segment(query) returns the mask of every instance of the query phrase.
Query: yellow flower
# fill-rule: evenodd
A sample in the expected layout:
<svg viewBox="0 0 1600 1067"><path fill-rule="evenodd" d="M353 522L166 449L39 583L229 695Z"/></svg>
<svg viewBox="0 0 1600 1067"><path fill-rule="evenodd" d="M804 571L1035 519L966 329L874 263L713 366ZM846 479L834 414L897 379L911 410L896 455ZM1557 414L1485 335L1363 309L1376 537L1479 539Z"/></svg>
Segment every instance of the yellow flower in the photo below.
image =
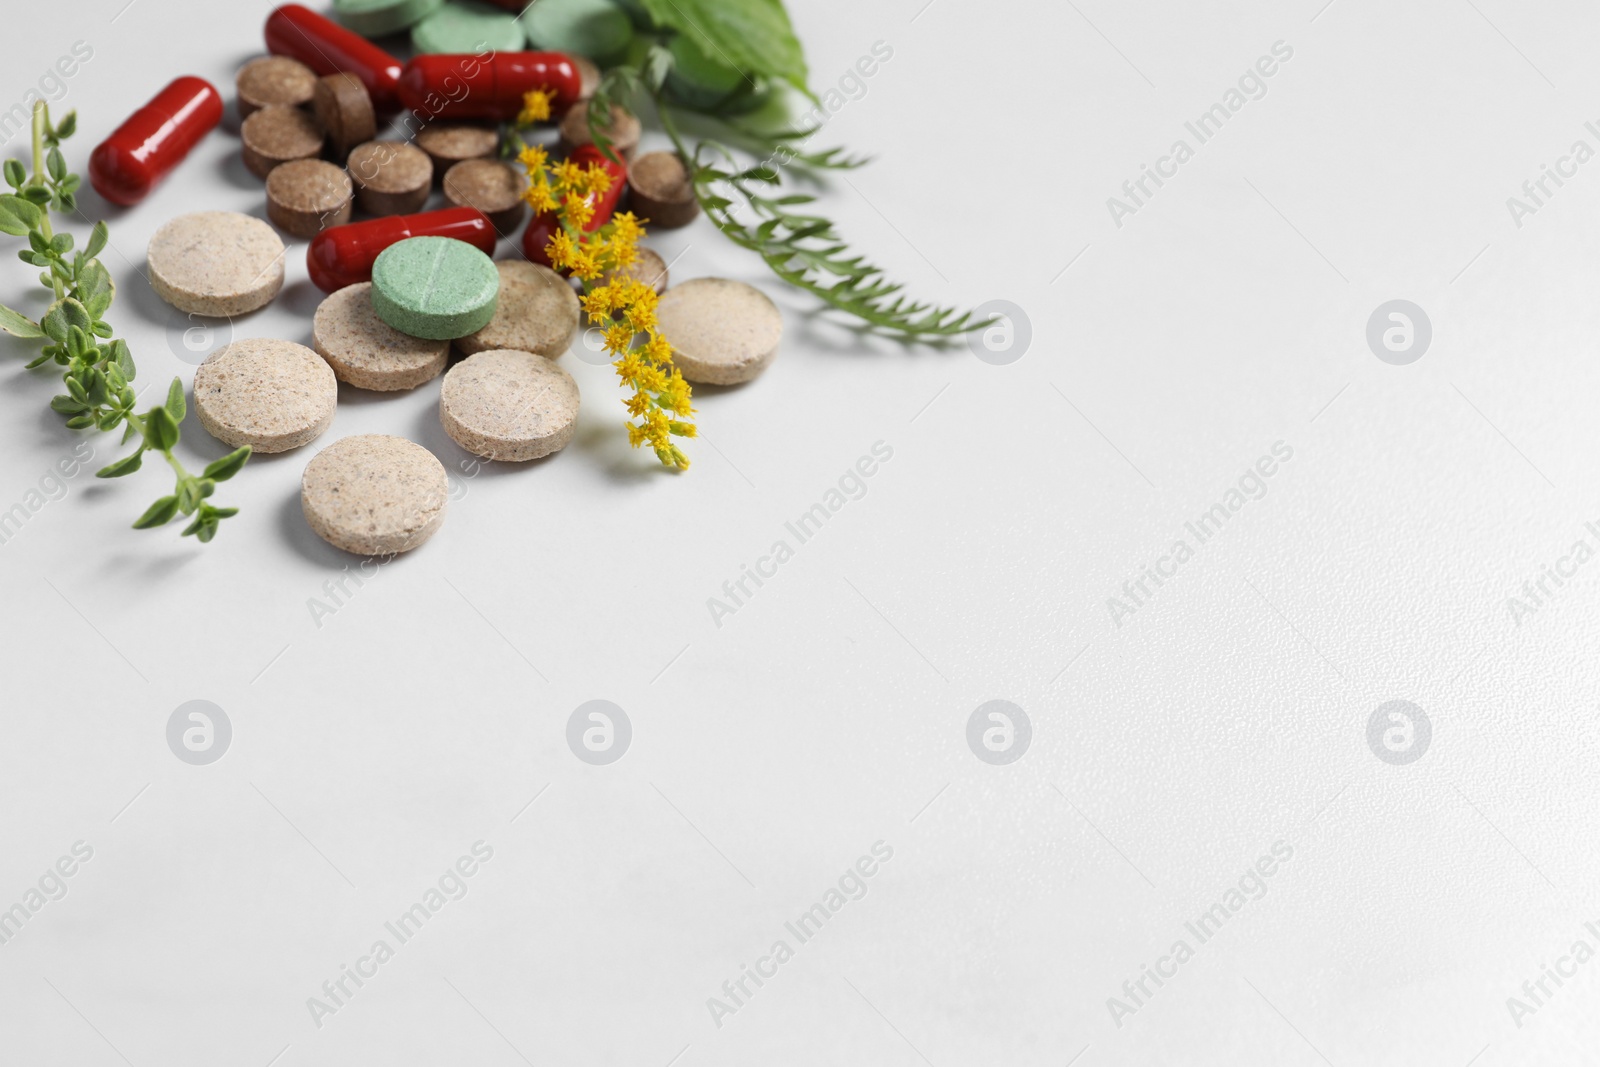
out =
<svg viewBox="0 0 1600 1067"><path fill-rule="evenodd" d="M643 393L636 393L625 401L625 406L629 414L634 417L642 416L650 408L651 402L649 396Z"/></svg>
<svg viewBox="0 0 1600 1067"><path fill-rule="evenodd" d="M530 175L533 176L544 170L547 160L547 151L541 146L525 146L518 155L518 159L527 169Z"/></svg>
<svg viewBox="0 0 1600 1067"><path fill-rule="evenodd" d="M582 168L567 158L554 165L552 169L554 183L558 189L566 190L575 188L582 177Z"/></svg>
<svg viewBox="0 0 1600 1067"><path fill-rule="evenodd" d="M591 281L599 277L602 271L593 254L584 245L579 245L578 250L571 259L568 266L572 275L584 281Z"/></svg>
<svg viewBox="0 0 1600 1067"><path fill-rule="evenodd" d="M621 294L614 286L606 285L594 289L581 298L582 309L589 315L591 323L599 324L609 319L613 311L617 308Z"/></svg>
<svg viewBox="0 0 1600 1067"><path fill-rule="evenodd" d="M578 248L570 235L564 230L558 230L552 237L546 248L546 253L552 264L558 269L569 268L578 254Z"/></svg>
<svg viewBox="0 0 1600 1067"><path fill-rule="evenodd" d="M522 109L517 118L518 125L527 126L537 122L548 121L551 117L553 95L541 89L534 89L524 94Z"/></svg>
<svg viewBox="0 0 1600 1067"><path fill-rule="evenodd" d="M547 181L541 173L539 178L535 179L523 194L522 198L532 209L536 213L540 214L556 210L560 205L554 197Z"/></svg>
<svg viewBox="0 0 1600 1067"><path fill-rule="evenodd" d="M586 227L594 217L594 207L592 201L578 193L569 191L565 196L562 206L562 210L567 220L573 225L581 229Z"/></svg>
<svg viewBox="0 0 1600 1067"><path fill-rule="evenodd" d="M658 366L644 364L635 376L638 388L652 392L659 392L667 386L667 377Z"/></svg>
<svg viewBox="0 0 1600 1067"><path fill-rule="evenodd" d="M644 235L644 231L635 215L630 211L616 214L612 217L613 235L614 239L620 239L631 243L635 242Z"/></svg>
<svg viewBox="0 0 1600 1067"><path fill-rule="evenodd" d="M630 349L635 332L628 325L621 323L613 323L604 330L604 337L607 350L616 353L626 352Z"/></svg>
<svg viewBox="0 0 1600 1067"><path fill-rule="evenodd" d="M671 363L672 353L672 345L658 334L652 333L651 337L639 350L644 357L657 364L667 365Z"/></svg>
<svg viewBox="0 0 1600 1067"><path fill-rule="evenodd" d="M628 351L621 358L614 362L613 366L620 380L631 385L636 382L639 374L646 366L633 352Z"/></svg>
<svg viewBox="0 0 1600 1067"><path fill-rule="evenodd" d="M626 318L635 333L644 333L654 331L657 325L656 309L642 304L633 304L626 311Z"/></svg>

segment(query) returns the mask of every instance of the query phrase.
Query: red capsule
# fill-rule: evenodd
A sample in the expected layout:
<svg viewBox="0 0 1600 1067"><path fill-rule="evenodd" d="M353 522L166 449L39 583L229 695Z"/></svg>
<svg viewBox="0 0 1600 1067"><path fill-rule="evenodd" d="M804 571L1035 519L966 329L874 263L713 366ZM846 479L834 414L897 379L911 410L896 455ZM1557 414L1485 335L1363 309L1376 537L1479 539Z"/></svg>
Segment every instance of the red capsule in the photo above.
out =
<svg viewBox="0 0 1600 1067"><path fill-rule="evenodd" d="M627 187L626 170L622 165L607 158L596 145L587 144L576 147L568 156L569 161L584 167L594 164L602 166L612 178L611 186L597 198L592 193L590 199L594 207L593 215L584 232L592 232L599 229L609 221ZM550 240L560 228L560 222L554 212L545 212L531 220L523 235L523 251L530 261L547 266L552 266L546 250Z"/></svg>
<svg viewBox="0 0 1600 1067"><path fill-rule="evenodd" d="M350 30L298 4L285 4L273 11L266 21L264 31L268 52L297 59L322 76L343 72L357 77L367 88L377 112L388 115L398 111L401 105L395 90L403 70L399 60Z"/></svg>
<svg viewBox="0 0 1600 1067"><path fill-rule="evenodd" d="M485 53L481 55L418 55L407 62L397 87L401 103L424 122L435 118L508 120L515 118L522 109L525 93L539 88L555 95L551 111L556 115L578 99L582 83L576 66L566 54L546 52Z"/></svg>
<svg viewBox="0 0 1600 1067"><path fill-rule="evenodd" d="M89 164L89 177L95 189L108 201L125 207L142 201L155 185L191 152L192 148L220 122L223 112L222 98L209 81L186 75L175 80L129 118L92 152Z"/></svg>
<svg viewBox="0 0 1600 1067"><path fill-rule="evenodd" d="M309 276L318 288L330 293L350 285L370 281L373 264L383 250L404 239L420 236L450 237L473 245L491 256L496 247L497 235L487 216L473 207L458 207L411 215L382 217L363 222L341 225L323 231L312 240L306 253Z"/></svg>

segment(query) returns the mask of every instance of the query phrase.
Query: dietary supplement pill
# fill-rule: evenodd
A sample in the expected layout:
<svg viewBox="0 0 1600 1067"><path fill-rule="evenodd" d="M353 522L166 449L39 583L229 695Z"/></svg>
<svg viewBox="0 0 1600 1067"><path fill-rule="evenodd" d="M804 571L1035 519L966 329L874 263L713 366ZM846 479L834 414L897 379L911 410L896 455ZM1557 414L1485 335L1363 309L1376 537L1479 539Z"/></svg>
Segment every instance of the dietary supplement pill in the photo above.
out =
<svg viewBox="0 0 1600 1067"><path fill-rule="evenodd" d="M625 161L630 159L639 142L643 127L636 117L618 105L612 105L610 111L611 121L604 131L611 141L613 152ZM570 154L580 146L594 145L589 125L586 108L573 108L566 112L559 127L563 149Z"/></svg>
<svg viewBox="0 0 1600 1067"><path fill-rule="evenodd" d="M402 240L419 236L439 236L464 241L488 254L495 249L497 234L485 216L474 208L449 208L441 210L402 216L392 216L354 223L324 231L312 240L307 250L308 272L313 283L325 292L332 292L342 287L370 280L373 263L383 250Z"/></svg>
<svg viewBox="0 0 1600 1067"><path fill-rule="evenodd" d="M444 373L450 350L450 341L415 338L396 330L379 319L372 304L370 283L364 282L341 289L324 299L314 315L313 344L317 353L325 359L339 380L359 388L377 391L410 390Z"/></svg>
<svg viewBox="0 0 1600 1067"><path fill-rule="evenodd" d="M316 84L316 74L308 67L293 58L280 56L265 56L250 61L241 68L236 77L237 102L241 117L246 117L263 107L274 104L295 107L303 106L311 102Z"/></svg>
<svg viewBox="0 0 1600 1067"><path fill-rule="evenodd" d="M425 153L412 144L393 141L371 141L358 146L348 155L347 168L355 184L357 205L366 213L382 216L417 212L424 206L431 190L433 173L431 161Z"/></svg>
<svg viewBox="0 0 1600 1067"><path fill-rule="evenodd" d="M697 384L730 385L750 381L759 375L776 356L784 327L780 311L763 292L743 283L719 278L697 278L668 289L659 302L657 313L660 333L674 348L673 359L685 379Z"/></svg>
<svg viewBox="0 0 1600 1067"><path fill-rule="evenodd" d="M443 0L334 0L333 7L336 16L342 24L359 34L369 37L379 37L405 30L442 8Z"/></svg>
<svg viewBox="0 0 1600 1067"><path fill-rule="evenodd" d="M256 452L277 453L304 445L324 432L332 421L337 400L337 382L332 368L314 352L294 342L269 339L237 340L213 354L197 369L194 381L194 403L203 429L233 448L248 445Z"/></svg>
<svg viewBox="0 0 1600 1067"><path fill-rule="evenodd" d="M553 113L558 114L576 100L580 91L579 71L566 54L547 52L507 52L485 57L474 55L415 55L403 68L397 90L403 105L425 122L436 118L510 120L521 112L525 93L538 88L553 94Z"/></svg>
<svg viewBox="0 0 1600 1067"><path fill-rule="evenodd" d="M466 160L493 158L497 153L499 142L498 130L493 127L455 123L431 123L418 132L413 142L428 155L433 163L435 174L442 177L455 164Z"/></svg>
<svg viewBox="0 0 1600 1067"><path fill-rule="evenodd" d="M229 317L253 311L269 303L283 286L285 246L269 224L249 216L228 212L201 212L180 216L167 222L152 236L147 253L149 279L153 290L170 304L187 313L211 317Z"/></svg>
<svg viewBox="0 0 1600 1067"><path fill-rule="evenodd" d="M444 4L412 27L411 36L413 49L416 54L481 54L485 52L515 52L525 48L525 36L516 16L496 7L470 0L447 0Z"/></svg>
<svg viewBox="0 0 1600 1067"><path fill-rule="evenodd" d="M321 160L298 160L279 165L268 175L266 187L269 219L281 230L295 237L310 238L327 228L348 223L352 215L354 188L350 177L343 168Z"/></svg>
<svg viewBox="0 0 1600 1067"><path fill-rule="evenodd" d="M245 165L256 176L266 178L277 165L294 160L315 158L320 155L324 142L324 134L315 117L298 108L281 105L270 105L257 110L245 119L241 127L242 154Z"/></svg>
<svg viewBox="0 0 1600 1067"><path fill-rule="evenodd" d="M125 121L91 153L88 170L91 183L104 199L121 206L131 206L143 200L158 182L180 163L203 137L218 125L223 115L222 97L210 83L198 77L178 77Z"/></svg>
<svg viewBox="0 0 1600 1067"><path fill-rule="evenodd" d="M355 146L374 139L376 135L376 114L370 94L359 78L352 74L336 73L318 79L313 96L314 111L325 132L330 150L337 162L344 162Z"/></svg>
<svg viewBox="0 0 1600 1067"><path fill-rule="evenodd" d="M325 76L343 72L352 74L363 82L379 115L393 114L400 106L397 89L402 69L400 61L358 34L299 4L280 5L269 16L263 29L269 52L298 59L319 75Z"/></svg>
<svg viewBox="0 0 1600 1067"><path fill-rule="evenodd" d="M687 225L695 219L700 210L688 169L675 152L651 152L639 156L629 167L630 206L634 213L657 228L672 229Z"/></svg>
<svg viewBox="0 0 1600 1067"><path fill-rule="evenodd" d="M444 430L463 448L479 456L495 460L519 462L544 457L568 445L575 433L579 401L578 385L567 372L549 360L526 351L492 350L473 354L446 373L441 392L440 415Z"/></svg>
<svg viewBox="0 0 1600 1067"><path fill-rule="evenodd" d="M524 30L533 47L590 57L602 66L611 67L624 59L633 39L632 21L624 11L607 0L539 0L527 7L521 17Z"/></svg>
<svg viewBox="0 0 1600 1067"><path fill-rule="evenodd" d="M482 329L455 341L456 350L469 354L496 349L511 349L532 352L548 358L558 358L568 350L579 326L580 303L570 284L553 270L533 263L501 261L495 265L501 276L501 285L495 317Z"/></svg>
<svg viewBox="0 0 1600 1067"><path fill-rule="evenodd" d="M302 478L301 506L310 529L335 547L360 555L392 555L415 549L432 537L444 522L450 488L444 467L426 448L405 439L387 435L370 434L347 437L323 449L308 464Z"/></svg>
<svg viewBox="0 0 1600 1067"><path fill-rule="evenodd" d="M492 320L497 307L501 276L487 254L463 242L443 237L413 237L388 247L377 257L372 270L372 300L378 316L391 327L416 337L451 340L479 331Z"/></svg>
<svg viewBox="0 0 1600 1067"><path fill-rule="evenodd" d="M521 222L526 212L526 204L521 197L527 181L522 170L500 160L486 159L473 159L454 164L445 176L442 185L445 199L454 206L472 206L483 212L500 234L510 236Z"/></svg>

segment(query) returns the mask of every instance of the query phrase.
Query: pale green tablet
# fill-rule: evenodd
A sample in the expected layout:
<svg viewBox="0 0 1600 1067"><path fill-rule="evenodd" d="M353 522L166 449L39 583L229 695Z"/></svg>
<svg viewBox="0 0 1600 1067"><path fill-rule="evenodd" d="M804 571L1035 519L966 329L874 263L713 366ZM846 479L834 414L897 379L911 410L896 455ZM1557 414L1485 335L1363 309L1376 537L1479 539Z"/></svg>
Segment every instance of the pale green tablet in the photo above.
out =
<svg viewBox="0 0 1600 1067"><path fill-rule="evenodd" d="M340 22L358 34L369 37L382 36L399 32L420 21L438 9L445 0L333 0L334 13Z"/></svg>
<svg viewBox="0 0 1600 1067"><path fill-rule="evenodd" d="M390 246L377 257L372 270L372 307L380 319L392 328L413 337L435 340L452 340L478 332L492 321L498 306L500 275L491 258L472 245L448 237L412 237Z"/></svg>
<svg viewBox="0 0 1600 1067"><path fill-rule="evenodd" d="M481 54L486 50L497 52L518 52L525 47L525 36L515 13L473 0L446 0L443 6L412 27L411 37L414 51L419 54Z"/></svg>
<svg viewBox="0 0 1600 1067"><path fill-rule="evenodd" d="M522 25L530 42L535 48L585 56L604 68L614 65L625 57L633 36L633 24L627 13L610 0L536 0L521 16Z"/></svg>

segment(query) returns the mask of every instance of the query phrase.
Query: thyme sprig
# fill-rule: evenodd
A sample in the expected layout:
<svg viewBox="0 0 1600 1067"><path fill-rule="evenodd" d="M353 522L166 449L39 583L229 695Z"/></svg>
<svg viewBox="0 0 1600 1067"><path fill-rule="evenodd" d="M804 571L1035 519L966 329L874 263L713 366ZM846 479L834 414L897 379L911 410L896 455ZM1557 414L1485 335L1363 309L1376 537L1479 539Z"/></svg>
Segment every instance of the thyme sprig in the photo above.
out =
<svg viewBox="0 0 1600 1067"><path fill-rule="evenodd" d="M218 508L207 502L217 484L234 476L247 462L252 449L243 447L209 464L199 475L189 473L175 455L186 407L182 381L174 377L164 403L136 414L137 395L131 384L137 373L129 346L104 318L115 297L115 285L98 256L109 243L106 223L96 222L84 247L76 249L72 233L54 231L50 211L75 212L81 177L68 171L60 146L76 129L75 111L52 126L46 103L38 101L32 113L32 174L16 159L5 160L3 172L11 193L0 194L0 232L27 239L29 247L17 253L24 262L43 269L39 283L51 293L52 304L38 321L0 304L0 330L21 338L45 340L41 354L26 365L30 370L51 362L62 367L66 393L54 397L50 407L65 418L67 428L109 431L124 424L123 443L139 438L137 450L97 472L97 478L118 478L139 470L147 451L161 456L176 475L173 492L156 500L133 524L137 530L165 525L181 514L192 519L182 534L209 543L223 520L237 513L237 508Z"/></svg>

